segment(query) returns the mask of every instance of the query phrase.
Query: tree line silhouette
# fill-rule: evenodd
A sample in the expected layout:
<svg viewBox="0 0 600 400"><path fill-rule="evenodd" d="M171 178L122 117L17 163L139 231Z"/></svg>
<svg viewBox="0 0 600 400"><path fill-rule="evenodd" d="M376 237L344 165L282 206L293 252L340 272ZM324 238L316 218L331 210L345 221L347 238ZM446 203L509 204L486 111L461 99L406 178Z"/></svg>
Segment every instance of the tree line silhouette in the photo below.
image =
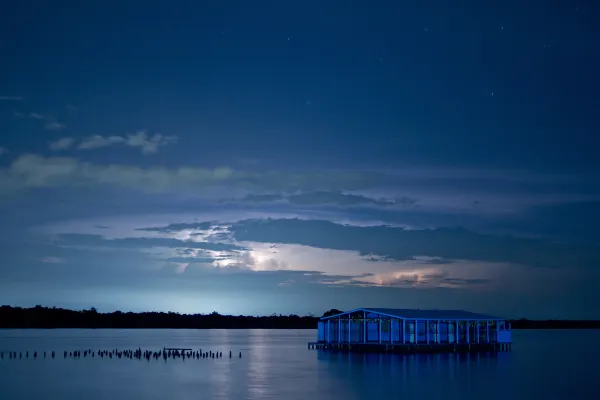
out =
<svg viewBox="0 0 600 400"><path fill-rule="evenodd" d="M138 313L117 311L109 313L100 313L94 308L79 311L59 308L51 308L38 306L31 308L0 306L0 328L119 328L123 329L138 328L166 328L177 329L181 328L200 329L316 329L319 318L312 315L306 316L291 315L245 316L222 315L216 312L208 314L180 314L172 312L144 312ZM521 319L511 321L513 329L600 329L600 321L588 320L536 320ZM325 312L323 316L335 315L341 312L335 309Z"/></svg>
<svg viewBox="0 0 600 400"><path fill-rule="evenodd" d="M170 312L144 312L138 313L117 311L109 313L101 313L94 309L78 311L59 308L50 308L38 306L31 308L26 308L3 306L0 309L0 328L181 328L204 329L315 329L319 318L311 316L283 315L257 316L242 316L222 315L216 312L208 314L181 314Z"/></svg>

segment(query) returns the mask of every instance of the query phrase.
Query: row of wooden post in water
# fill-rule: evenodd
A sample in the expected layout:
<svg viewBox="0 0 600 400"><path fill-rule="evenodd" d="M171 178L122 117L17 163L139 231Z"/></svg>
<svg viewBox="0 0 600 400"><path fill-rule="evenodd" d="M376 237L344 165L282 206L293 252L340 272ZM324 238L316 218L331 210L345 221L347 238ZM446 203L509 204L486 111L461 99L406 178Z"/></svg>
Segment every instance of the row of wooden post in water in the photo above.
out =
<svg viewBox="0 0 600 400"><path fill-rule="evenodd" d="M120 350L116 349L110 350L100 350L94 351L90 349L87 350L63 351L63 359L71 358L75 359L82 358L94 358L123 359L140 360L144 359L149 361L153 359L157 360L161 358L165 360L179 358L184 359L188 358L193 359L209 359L222 358L224 353L210 351L204 352L200 349L196 351L189 349L164 349L157 351L143 350L139 348L135 350ZM49 358L54 359L61 356L54 351L45 351L41 352L33 351L18 352L14 351L5 352L3 350L0 354L0 360L7 359L26 359ZM229 359L233 356L232 351L229 351ZM242 359L242 354L240 351L238 357Z"/></svg>

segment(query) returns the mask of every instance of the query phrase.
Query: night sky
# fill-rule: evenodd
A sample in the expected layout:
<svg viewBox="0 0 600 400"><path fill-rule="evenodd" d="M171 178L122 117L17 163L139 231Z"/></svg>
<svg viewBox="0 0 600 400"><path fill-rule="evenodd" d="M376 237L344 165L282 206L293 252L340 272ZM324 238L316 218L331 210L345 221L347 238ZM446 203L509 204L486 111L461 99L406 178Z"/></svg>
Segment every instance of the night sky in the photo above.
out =
<svg viewBox="0 0 600 400"><path fill-rule="evenodd" d="M378 307L463 309L511 318L600 318L600 155L600 4L594 1L497 0L329 1L17 1L3 1L0 14L0 256L0 304L83 308L248 314L319 314L331 308Z"/></svg>

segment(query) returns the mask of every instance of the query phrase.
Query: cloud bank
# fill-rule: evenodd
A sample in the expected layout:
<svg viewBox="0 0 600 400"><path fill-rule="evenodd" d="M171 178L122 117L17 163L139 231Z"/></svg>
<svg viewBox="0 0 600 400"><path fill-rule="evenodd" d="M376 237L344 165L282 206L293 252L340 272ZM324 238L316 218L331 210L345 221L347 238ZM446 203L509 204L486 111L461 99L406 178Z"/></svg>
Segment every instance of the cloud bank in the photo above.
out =
<svg viewBox="0 0 600 400"><path fill-rule="evenodd" d="M178 139L176 136L167 136L157 133L149 136L146 130L142 130L133 134L129 134L124 136L107 136L95 135L84 138L77 147L79 150L89 150L118 145L122 145L141 150L142 154L147 155L156 153L160 147L162 147L176 143Z"/></svg>
<svg viewBox="0 0 600 400"><path fill-rule="evenodd" d="M31 188L74 187L85 185L109 185L140 190L146 192L164 192L178 190L190 193L206 192L211 188L224 185L232 189L247 190L275 190L279 191L316 190L332 187L339 190L369 187L376 183L378 176L373 174L350 172L294 173L272 171L268 172L252 172L236 170L228 167L207 168L199 167L181 167L177 168L151 167L147 168L116 164L106 165L93 164L69 157L48 157L30 154L17 157L8 168L0 171L0 185L15 190Z"/></svg>
<svg viewBox="0 0 600 400"><path fill-rule="evenodd" d="M364 206L379 206L383 207L390 206L395 206L410 207L416 204L418 200L407 197L387 198L373 198L362 195L332 191L326 191L318 191L285 195L287 194L250 194L240 199L231 200L231 202L248 203L261 203L286 202L293 205L300 206L329 205L333 205L345 207Z"/></svg>

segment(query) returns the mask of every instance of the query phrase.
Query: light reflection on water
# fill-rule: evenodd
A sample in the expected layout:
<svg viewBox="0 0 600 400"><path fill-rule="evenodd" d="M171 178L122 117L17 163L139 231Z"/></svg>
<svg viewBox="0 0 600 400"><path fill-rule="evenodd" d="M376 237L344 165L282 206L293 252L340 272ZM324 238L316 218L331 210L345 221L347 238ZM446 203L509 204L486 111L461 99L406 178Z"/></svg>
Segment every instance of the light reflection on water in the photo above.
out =
<svg viewBox="0 0 600 400"><path fill-rule="evenodd" d="M316 331L275 330L0 330L0 351L6 352L0 363L0 399L64 399L68 398L103 399L137 398L152 399L206 398L215 399L364 399L415 395L421 398L443 398L449 400L527 398L561 399L582 396L593 388L600 375L598 371L585 367L596 363L597 355L593 350L600 337L600 331L514 331L515 341L512 353L487 354L393 355L334 353L307 349L307 342L314 340ZM62 352L89 349L137 349L161 350L164 346L190 348L223 352L223 359L132 360L126 359L63 359ZM30 351L30 360L8 360L6 351ZM42 358L41 353L57 350L57 359ZM31 351L38 351L38 360L31 359Z"/></svg>

